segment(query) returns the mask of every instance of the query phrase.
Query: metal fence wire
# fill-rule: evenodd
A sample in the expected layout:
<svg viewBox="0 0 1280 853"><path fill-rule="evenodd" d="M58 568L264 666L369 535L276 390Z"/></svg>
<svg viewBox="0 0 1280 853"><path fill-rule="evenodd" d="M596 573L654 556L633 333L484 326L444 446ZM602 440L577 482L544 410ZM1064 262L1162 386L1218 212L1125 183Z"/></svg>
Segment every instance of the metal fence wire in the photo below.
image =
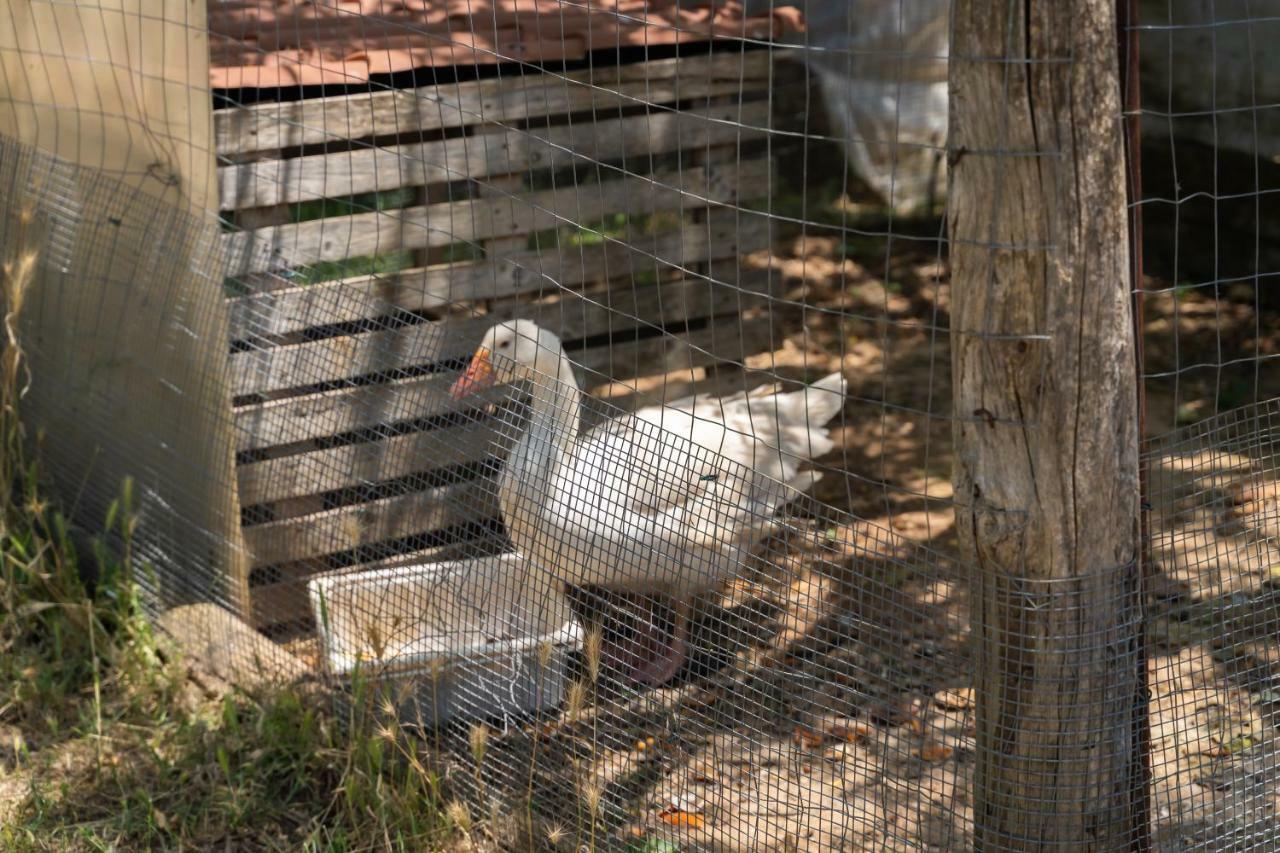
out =
<svg viewBox="0 0 1280 853"><path fill-rule="evenodd" d="M128 474L137 481L144 598L162 627L223 663L248 657L262 674L383 690L479 848L520 850L1279 849L1276 703L1280 701L1280 495L1276 467L1280 160L1280 4L1266 0L669 2L545 0L127 3L121 8L40 0L11 7L0 126L0 240L7 253L35 251L38 276L17 322L32 371L22 411L59 496L92 533ZM1123 278L1088 266L1098 256L1139 272L1106 313L1072 312ZM1077 444L1055 457L1054 435ZM1103 478L1080 479L1097 457Z"/></svg>

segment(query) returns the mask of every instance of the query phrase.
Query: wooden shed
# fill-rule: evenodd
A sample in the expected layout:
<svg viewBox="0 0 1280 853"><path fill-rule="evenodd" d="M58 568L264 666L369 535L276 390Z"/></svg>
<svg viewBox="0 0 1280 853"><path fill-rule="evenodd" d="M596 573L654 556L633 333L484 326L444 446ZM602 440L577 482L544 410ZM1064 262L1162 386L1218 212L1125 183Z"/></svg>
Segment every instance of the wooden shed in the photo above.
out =
<svg viewBox="0 0 1280 853"><path fill-rule="evenodd" d="M437 557L502 541L493 484L497 450L493 431L475 428L484 411L461 409L445 392L484 330L497 319L529 317L561 334L588 390L624 381L663 394L667 373L690 379L769 347L769 317L760 308L772 285L767 268L750 268L741 259L770 245L774 165L787 137L774 128L775 103L800 93L796 72L766 42L782 29L802 25L793 8L750 19L735 6L620 2L587 8L540 0L489 4L408 0L330 4L216 3L211 8L213 82L222 92L215 118L220 194L232 267L228 287L239 481L255 625L282 639L310 629L303 582L317 571Z"/></svg>

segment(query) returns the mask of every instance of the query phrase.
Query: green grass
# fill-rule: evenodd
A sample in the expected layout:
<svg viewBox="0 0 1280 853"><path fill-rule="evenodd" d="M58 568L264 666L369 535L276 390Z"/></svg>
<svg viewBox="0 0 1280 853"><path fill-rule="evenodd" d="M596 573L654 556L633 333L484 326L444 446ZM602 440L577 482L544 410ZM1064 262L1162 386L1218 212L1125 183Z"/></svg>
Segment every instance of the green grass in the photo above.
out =
<svg viewBox="0 0 1280 853"><path fill-rule="evenodd" d="M678 213L672 212L638 215L619 212L580 224L548 229L530 234L526 244L529 250L553 251L557 247L576 247L599 246L611 241L626 242L629 238L639 235L651 235L660 231L678 229L683 223Z"/></svg>
<svg viewBox="0 0 1280 853"><path fill-rule="evenodd" d="M289 208L289 221L295 223L323 218L353 215L372 212L379 212L404 208L415 203L417 188L402 188L380 192L371 192L342 197L321 199L291 204Z"/></svg>
<svg viewBox="0 0 1280 853"><path fill-rule="evenodd" d="M85 759L81 767L49 776L33 774L30 793L14 819L0 833L3 849L161 849L214 847L330 850L382 848L413 850L439 842L449 834L436 778L396 728L377 724L368 704L346 716L319 711L319 702L286 690L257 696L235 693L197 709L149 704L149 709L122 713L108 694L102 735L109 744L100 763Z"/></svg>
<svg viewBox="0 0 1280 853"><path fill-rule="evenodd" d="M625 213L614 213L594 222L587 223L575 229L567 229L566 240L567 245L576 246L591 246L602 245L611 238L616 240L624 238L632 227L643 229L642 217L631 217Z"/></svg>
<svg viewBox="0 0 1280 853"><path fill-rule="evenodd" d="M151 568L135 559L132 546L139 530L131 483L124 482L102 525L123 545L111 551L99 541L85 554L73 546L65 518L44 495L38 461L25 459L18 410L26 377L16 322L34 267L36 241L20 233L9 245L2 272L4 324L0 327L0 560L0 850L295 850L436 849L464 823L459 808L447 809L426 752L390 722L390 698L358 682L342 702L293 686L258 692L200 687L183 655L153 630L140 605L136 579ZM82 580L87 563L95 568L96 583Z"/></svg>
<svg viewBox="0 0 1280 853"><path fill-rule="evenodd" d="M409 251L394 251L378 255L360 256L334 261L323 261L296 269L292 276L292 281L301 285L307 285L365 275L387 275L409 268L413 262L413 253Z"/></svg>

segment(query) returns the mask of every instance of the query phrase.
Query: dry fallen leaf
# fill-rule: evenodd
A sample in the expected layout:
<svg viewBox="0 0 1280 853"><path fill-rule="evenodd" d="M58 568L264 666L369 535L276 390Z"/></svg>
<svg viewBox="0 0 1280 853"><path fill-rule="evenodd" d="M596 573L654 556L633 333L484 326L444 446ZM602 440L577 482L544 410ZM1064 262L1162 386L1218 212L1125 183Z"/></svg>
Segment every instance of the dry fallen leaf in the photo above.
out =
<svg viewBox="0 0 1280 853"><path fill-rule="evenodd" d="M794 736L794 740L797 745L806 748L816 748L821 746L824 741L824 736L820 733L802 726L798 726L795 730Z"/></svg>
<svg viewBox="0 0 1280 853"><path fill-rule="evenodd" d="M870 727L865 725L853 723L849 724L840 723L830 727L828 733L831 737L843 740L847 742L855 742L867 739L872 735L872 731Z"/></svg>
<svg viewBox="0 0 1280 853"><path fill-rule="evenodd" d="M668 809L659 813L659 818L669 825L677 827L700 828L706 824L703 815L677 809Z"/></svg>
<svg viewBox="0 0 1280 853"><path fill-rule="evenodd" d="M921 745L915 752L921 760L933 762L943 761L951 757L955 751L952 748L944 745L930 742Z"/></svg>

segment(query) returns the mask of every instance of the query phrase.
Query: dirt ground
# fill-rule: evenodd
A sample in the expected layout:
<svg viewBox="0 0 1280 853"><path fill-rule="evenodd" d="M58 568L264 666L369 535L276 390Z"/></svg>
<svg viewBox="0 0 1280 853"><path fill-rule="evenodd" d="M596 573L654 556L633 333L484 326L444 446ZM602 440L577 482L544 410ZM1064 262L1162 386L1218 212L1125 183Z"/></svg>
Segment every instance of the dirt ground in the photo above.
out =
<svg viewBox="0 0 1280 853"><path fill-rule="evenodd" d="M791 312L781 346L748 361L748 374L693 375L697 390L741 388L771 376L810 380L841 367L852 382L834 453L818 462L838 473L817 485L813 503L800 502L796 524L759 548L759 563L706 608L694 645L703 654L680 685L640 696L601 686L578 694L558 718L508 732L487 753L484 801L504 788L526 807L506 824L506 846L569 849L588 842L637 850L763 850L964 849L972 839L971 786L975 758L967 588L959 565L951 510L947 274L931 245L867 257L830 238L808 237L749 261L774 267L784 280L784 300L808 307ZM1264 409L1215 432L1190 426L1181 439L1156 441L1150 457L1152 627L1149 651L1154 829L1161 849L1235 844L1275 828L1280 795L1273 702L1280 702L1280 550L1280 495ZM1148 279L1145 315L1148 435L1157 435L1280 392L1280 380L1264 359L1280 347L1280 327L1231 294L1186 290Z"/></svg>

